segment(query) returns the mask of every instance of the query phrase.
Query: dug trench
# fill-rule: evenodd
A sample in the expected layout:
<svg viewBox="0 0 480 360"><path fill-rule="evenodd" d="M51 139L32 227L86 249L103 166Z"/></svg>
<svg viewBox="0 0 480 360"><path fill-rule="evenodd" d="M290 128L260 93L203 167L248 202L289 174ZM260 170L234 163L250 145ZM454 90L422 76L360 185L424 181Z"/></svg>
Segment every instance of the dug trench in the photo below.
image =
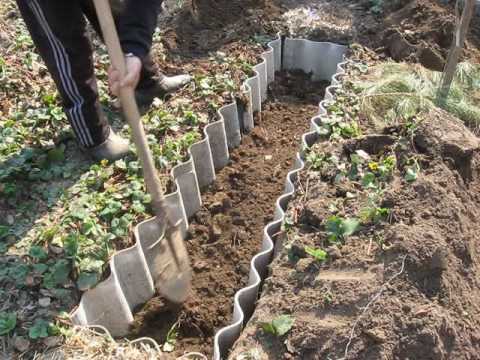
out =
<svg viewBox="0 0 480 360"><path fill-rule="evenodd" d="M231 163L217 174L217 180L202 193L203 207L191 220L187 245L194 273L192 295L181 307L173 306L160 297L153 298L136 315L132 338L147 336L153 338L160 344L171 343L172 357L180 356L186 352L200 352L211 358L215 332L231 322L234 294L247 284L251 259L260 249L264 226L273 219L275 199L283 193L286 175L293 165L294 156L301 143L301 135L309 129L309 119L318 112L318 104L323 98L327 82L312 82L305 73L277 73L276 80L269 89L269 99L263 106L262 114L256 114L255 127L249 134L244 134L241 145L231 153Z"/></svg>

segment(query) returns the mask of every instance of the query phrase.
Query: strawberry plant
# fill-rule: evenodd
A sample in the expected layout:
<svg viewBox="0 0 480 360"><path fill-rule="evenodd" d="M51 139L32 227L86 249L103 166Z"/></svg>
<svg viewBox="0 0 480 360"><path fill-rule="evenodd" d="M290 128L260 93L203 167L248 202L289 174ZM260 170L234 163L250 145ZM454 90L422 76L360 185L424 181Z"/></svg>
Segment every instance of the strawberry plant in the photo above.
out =
<svg viewBox="0 0 480 360"><path fill-rule="evenodd" d="M344 218L336 216L331 216L327 221L325 227L327 232L328 240L332 243L337 243L345 240L349 236L353 235L360 227L360 221L354 218Z"/></svg>
<svg viewBox="0 0 480 360"><path fill-rule="evenodd" d="M309 246L305 247L305 252L313 257L318 261L320 262L324 262L327 258L328 256L327 252L322 249L318 249L311 247L307 247Z"/></svg>
<svg viewBox="0 0 480 360"><path fill-rule="evenodd" d="M12 331L16 327L17 317L16 313L14 313L0 312L0 336L5 335L6 335Z"/></svg>
<svg viewBox="0 0 480 360"><path fill-rule="evenodd" d="M294 324L294 320L291 316L287 315L281 315L271 321L272 322L262 323L262 328L265 332L275 336L280 337L284 335L290 331Z"/></svg>

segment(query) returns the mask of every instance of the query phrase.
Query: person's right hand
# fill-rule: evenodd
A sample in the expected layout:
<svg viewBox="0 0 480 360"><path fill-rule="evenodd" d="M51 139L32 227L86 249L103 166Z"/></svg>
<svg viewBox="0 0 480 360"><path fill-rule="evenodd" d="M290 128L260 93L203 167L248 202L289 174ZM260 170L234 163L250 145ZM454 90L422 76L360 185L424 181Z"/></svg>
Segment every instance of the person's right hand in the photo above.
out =
<svg viewBox="0 0 480 360"><path fill-rule="evenodd" d="M120 92L120 88L125 87L130 87L135 89L139 81L142 68L142 63L139 57L133 56L125 56L126 64L126 74L122 80L118 70L111 66L108 71L108 75L110 87L111 92L116 96L118 96Z"/></svg>

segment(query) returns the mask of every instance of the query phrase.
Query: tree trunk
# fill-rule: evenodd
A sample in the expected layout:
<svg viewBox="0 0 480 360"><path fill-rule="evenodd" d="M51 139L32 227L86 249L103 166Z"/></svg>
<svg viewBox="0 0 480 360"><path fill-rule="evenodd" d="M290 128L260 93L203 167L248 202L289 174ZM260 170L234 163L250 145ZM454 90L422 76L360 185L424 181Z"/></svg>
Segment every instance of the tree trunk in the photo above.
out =
<svg viewBox="0 0 480 360"><path fill-rule="evenodd" d="M465 0L464 8L460 19L458 22L459 14L459 0L456 5L457 22L454 34L454 38L443 73L441 83L437 96L437 100L440 105L445 105L456 70L457 65L461 56L469 26L475 9L475 0Z"/></svg>

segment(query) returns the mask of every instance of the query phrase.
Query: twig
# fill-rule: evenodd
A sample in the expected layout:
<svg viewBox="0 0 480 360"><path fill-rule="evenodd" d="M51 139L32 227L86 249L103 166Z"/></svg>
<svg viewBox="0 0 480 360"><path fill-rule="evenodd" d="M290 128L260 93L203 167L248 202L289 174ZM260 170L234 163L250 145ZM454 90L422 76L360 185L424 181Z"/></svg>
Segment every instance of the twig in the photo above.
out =
<svg viewBox="0 0 480 360"><path fill-rule="evenodd" d="M400 271L391 277L387 282L383 284L379 292L374 296L372 298L369 302L364 308L362 312L358 317L355 322L351 330L349 340L346 346L344 356L341 360L346 360L348 355L349 348L353 340L355 333L356 328L362 317L368 310L371 305L378 300L385 290L389 284L404 272L405 264L408 254L403 257L401 268Z"/></svg>

